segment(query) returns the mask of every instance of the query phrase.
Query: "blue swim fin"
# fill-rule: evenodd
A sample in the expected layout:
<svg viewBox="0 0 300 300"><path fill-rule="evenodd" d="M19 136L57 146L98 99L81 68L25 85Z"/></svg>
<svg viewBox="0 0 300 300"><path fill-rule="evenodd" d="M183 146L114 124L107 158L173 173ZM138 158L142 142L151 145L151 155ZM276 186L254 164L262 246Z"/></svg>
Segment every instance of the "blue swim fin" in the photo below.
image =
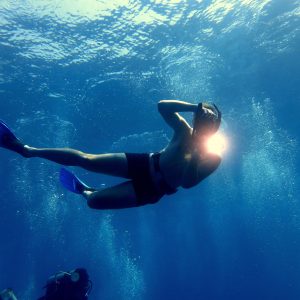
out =
<svg viewBox="0 0 300 300"><path fill-rule="evenodd" d="M74 193L78 194L82 194L84 190L89 189L91 188L89 187L85 184L77 177L72 173L66 169L65 168L61 168L60 173L60 181L63 186L68 190Z"/></svg>
<svg viewBox="0 0 300 300"><path fill-rule="evenodd" d="M21 143L20 142L20 140L15 136L7 125L4 121L0 120L0 147L1 147L13 150L14 149L11 149L13 145L11 144L15 144L15 142Z"/></svg>

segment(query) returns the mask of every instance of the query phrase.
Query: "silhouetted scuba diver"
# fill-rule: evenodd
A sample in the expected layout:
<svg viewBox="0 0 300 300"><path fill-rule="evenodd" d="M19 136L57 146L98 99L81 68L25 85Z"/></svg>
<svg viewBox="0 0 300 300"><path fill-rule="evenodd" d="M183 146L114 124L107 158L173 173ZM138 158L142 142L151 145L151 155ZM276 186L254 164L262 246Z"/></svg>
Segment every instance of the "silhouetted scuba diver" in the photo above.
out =
<svg viewBox="0 0 300 300"><path fill-rule="evenodd" d="M78 268L69 272L64 272L62 271L57 273L49 278L45 287L46 291L45 295L37 300L87 300L92 288L92 283L89 279L89 276L85 268Z"/></svg>
<svg viewBox="0 0 300 300"><path fill-rule="evenodd" d="M72 192L80 194L86 198L88 206L95 209L115 209L135 207L157 202L165 195L170 195L175 193L179 187L190 188L196 185L216 170L221 161L220 156L209 152L206 146L207 141L219 128L221 121L221 113L215 105L206 103L195 104L174 100L163 100L158 102L158 110L166 122L173 130L173 137L167 146L158 153L138 153L88 154L77 150L66 148L36 148L26 145L14 135L4 122L0 122L0 146L18 153L26 158L39 157L67 166L77 166L90 171L124 178L129 180L115 186L99 190L89 187L63 167L60 173L60 179L63 185ZM193 128L178 112L194 112Z"/></svg>

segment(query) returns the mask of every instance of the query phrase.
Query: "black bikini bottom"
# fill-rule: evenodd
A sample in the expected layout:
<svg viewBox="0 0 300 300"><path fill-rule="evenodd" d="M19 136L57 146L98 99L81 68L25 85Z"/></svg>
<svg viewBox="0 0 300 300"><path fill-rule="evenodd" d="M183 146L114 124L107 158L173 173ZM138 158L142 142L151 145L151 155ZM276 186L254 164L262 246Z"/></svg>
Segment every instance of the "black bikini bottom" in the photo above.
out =
<svg viewBox="0 0 300 300"><path fill-rule="evenodd" d="M155 203L161 199L164 195L169 194L174 194L177 190L172 188L161 178L158 188L155 184L152 177L150 169L150 159L153 159L154 166L155 172L160 172L159 165L159 158L160 154L158 153L153 154L151 158L149 153L126 153L128 165L129 176L132 180L135 191L139 204L140 205L151 203Z"/></svg>

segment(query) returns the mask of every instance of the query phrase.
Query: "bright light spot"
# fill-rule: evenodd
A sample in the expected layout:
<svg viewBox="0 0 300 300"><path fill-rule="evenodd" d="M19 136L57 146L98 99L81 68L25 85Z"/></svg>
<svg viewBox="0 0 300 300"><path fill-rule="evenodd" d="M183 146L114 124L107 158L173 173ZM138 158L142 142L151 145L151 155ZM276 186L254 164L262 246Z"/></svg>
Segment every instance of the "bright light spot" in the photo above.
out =
<svg viewBox="0 0 300 300"><path fill-rule="evenodd" d="M225 151L226 151L228 147L228 143L226 137L220 133L216 133L216 134L209 138L207 142L207 149L209 153L212 153L222 156Z"/></svg>

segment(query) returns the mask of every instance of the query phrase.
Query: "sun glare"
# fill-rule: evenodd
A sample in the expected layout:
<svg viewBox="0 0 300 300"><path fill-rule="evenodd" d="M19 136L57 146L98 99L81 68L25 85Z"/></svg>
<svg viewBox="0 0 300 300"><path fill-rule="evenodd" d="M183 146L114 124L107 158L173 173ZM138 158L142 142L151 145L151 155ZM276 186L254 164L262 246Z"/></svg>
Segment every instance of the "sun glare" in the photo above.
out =
<svg viewBox="0 0 300 300"><path fill-rule="evenodd" d="M228 142L226 138L223 134L219 133L217 133L208 139L207 144L207 149L209 153L212 153L222 156L227 149L228 147Z"/></svg>

